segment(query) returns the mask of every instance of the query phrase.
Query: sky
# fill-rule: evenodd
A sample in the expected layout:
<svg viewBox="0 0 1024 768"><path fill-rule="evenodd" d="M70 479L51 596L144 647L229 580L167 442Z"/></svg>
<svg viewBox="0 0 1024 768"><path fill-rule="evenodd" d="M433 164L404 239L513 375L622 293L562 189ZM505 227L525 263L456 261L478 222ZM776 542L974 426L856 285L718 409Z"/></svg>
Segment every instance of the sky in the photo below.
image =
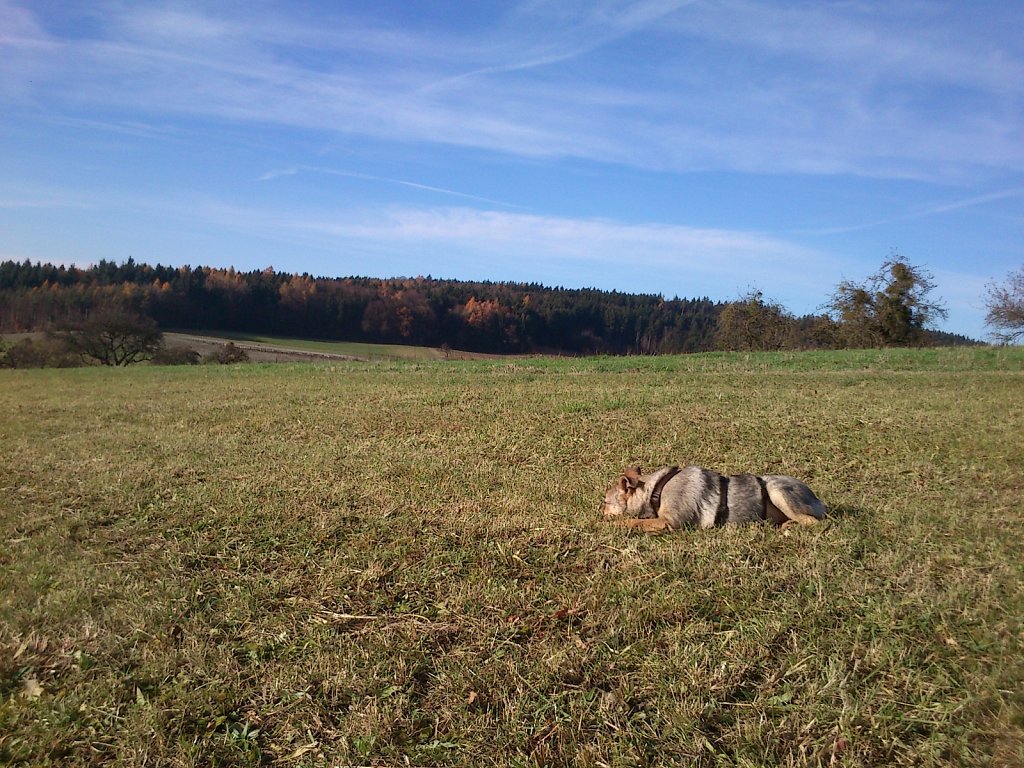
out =
<svg viewBox="0 0 1024 768"><path fill-rule="evenodd" d="M1024 5L1020 0L516 0L235 1L0 0L0 258L87 266L102 259L341 276L414 277L525 282L728 301L756 289L796 314L819 311L842 280L865 281L894 253L930 272L949 317L938 328L983 339L986 286L1024 265Z"/></svg>

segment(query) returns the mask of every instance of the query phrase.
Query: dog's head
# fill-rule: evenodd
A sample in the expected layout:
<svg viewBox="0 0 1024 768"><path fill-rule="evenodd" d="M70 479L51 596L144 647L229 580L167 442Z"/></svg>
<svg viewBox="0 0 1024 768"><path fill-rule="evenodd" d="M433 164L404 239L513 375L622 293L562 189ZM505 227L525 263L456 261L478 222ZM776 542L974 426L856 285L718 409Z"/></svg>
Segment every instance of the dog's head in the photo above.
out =
<svg viewBox="0 0 1024 768"><path fill-rule="evenodd" d="M644 484L642 480L640 467L632 467L625 470L617 482L610 487L605 495L602 508L604 516L608 519L621 517L626 514L630 500L638 490L643 488Z"/></svg>

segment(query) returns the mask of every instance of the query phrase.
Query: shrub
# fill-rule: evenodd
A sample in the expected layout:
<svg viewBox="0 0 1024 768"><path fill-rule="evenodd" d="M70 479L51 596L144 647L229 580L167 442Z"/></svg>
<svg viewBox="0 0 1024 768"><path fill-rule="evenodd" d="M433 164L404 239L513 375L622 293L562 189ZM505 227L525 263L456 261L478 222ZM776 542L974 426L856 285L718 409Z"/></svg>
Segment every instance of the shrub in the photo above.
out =
<svg viewBox="0 0 1024 768"><path fill-rule="evenodd" d="M198 352L186 346L180 345L174 345L170 346L164 345L157 350L151 360L151 364L162 365L194 365L200 363L200 356Z"/></svg>
<svg viewBox="0 0 1024 768"><path fill-rule="evenodd" d="M248 354L244 349L238 348L233 342L229 342L205 358L206 362L222 364L230 364L248 362L250 359Z"/></svg>
<svg viewBox="0 0 1024 768"><path fill-rule="evenodd" d="M52 336L43 336L39 337L26 337L12 344L0 344L0 368L61 368L78 367L84 364L80 358L67 344L63 339Z"/></svg>

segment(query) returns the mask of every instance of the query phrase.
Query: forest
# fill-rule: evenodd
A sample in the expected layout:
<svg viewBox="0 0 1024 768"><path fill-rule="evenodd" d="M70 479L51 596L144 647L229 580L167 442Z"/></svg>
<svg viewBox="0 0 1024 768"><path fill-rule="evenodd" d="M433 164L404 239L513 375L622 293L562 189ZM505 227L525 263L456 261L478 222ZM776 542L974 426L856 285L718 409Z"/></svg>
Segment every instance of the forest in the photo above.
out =
<svg viewBox="0 0 1024 768"><path fill-rule="evenodd" d="M121 264L105 260L87 268L26 261L0 262L0 334L71 329L101 311L118 310L151 320L162 330L221 331L302 338L420 345L493 353L550 353L576 355L675 354L723 349L800 348L885 345L885 337L849 333L854 324L848 311L836 319L826 314L796 318L755 292L734 302L586 289L570 289L522 283L457 281L429 278L316 277L265 270L241 272L232 268L152 266L129 259ZM971 340L918 328L912 343L965 343Z"/></svg>
<svg viewBox="0 0 1024 768"><path fill-rule="evenodd" d="M119 307L153 319L164 330L213 330L308 338L450 347L469 351L503 353L553 352L567 354L646 354L690 352L711 349L720 305L707 298L667 300L657 295L642 295L586 289L550 288L534 284L440 280L427 277L384 279L361 277L329 278L279 273L271 269L247 272L219 268L150 266L130 260L120 264L104 260L89 268L14 261L0 262L0 332L9 333L53 329L81 322L99 308Z"/></svg>

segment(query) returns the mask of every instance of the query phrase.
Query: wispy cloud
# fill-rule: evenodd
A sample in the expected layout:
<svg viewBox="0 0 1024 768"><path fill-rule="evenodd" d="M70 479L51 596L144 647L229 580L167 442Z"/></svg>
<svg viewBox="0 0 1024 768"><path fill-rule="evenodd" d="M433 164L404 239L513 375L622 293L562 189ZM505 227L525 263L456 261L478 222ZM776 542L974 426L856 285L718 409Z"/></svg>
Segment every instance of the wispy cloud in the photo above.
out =
<svg viewBox="0 0 1024 768"><path fill-rule="evenodd" d="M924 216L938 214L983 205L988 203L1011 198L1024 196L1024 186L1014 188L954 201L936 204L928 207L917 215Z"/></svg>
<svg viewBox="0 0 1024 768"><path fill-rule="evenodd" d="M830 253L765 233L720 229L470 209L393 207L383 210L348 212L341 214L255 210L211 202L189 212L243 232L336 254L320 262L322 275L364 274L370 262L375 274L455 276L465 279L518 280L581 287L729 300L754 287L798 314L818 312L844 274L860 275L872 269ZM935 269L936 295L949 309L953 327L979 329L980 300L986 279L953 269Z"/></svg>
<svg viewBox="0 0 1024 768"><path fill-rule="evenodd" d="M619 2L587 3L581 6L563 3L555 11L551 4L541 3L528 6L515 15L515 25L520 31L505 34L504 39L494 40L486 55L495 60L483 66L424 85L418 90L422 93L444 89L471 79L548 67L576 59L618 40L640 31L687 6L692 5L697 0L643 0L639 2ZM522 28L531 29L541 27L541 33L535 38L522 34ZM559 18L553 23L552 10Z"/></svg>
<svg viewBox="0 0 1024 768"><path fill-rule="evenodd" d="M390 184L423 191L509 208L524 208L524 206L441 187L429 185L408 180L396 179L369 174L308 165L302 165L268 171L259 177L259 181L268 181L283 177L295 176L301 173L309 173Z"/></svg>
<svg viewBox="0 0 1024 768"><path fill-rule="evenodd" d="M707 294L723 299L757 280L754 275L766 271L779 273L778 281L800 287L834 275L837 266L829 254L760 232L684 226L660 223L633 223L607 218L586 218L464 207L418 207L403 205L355 209L244 205L208 195L134 194L97 188L85 200L56 188L0 188L0 207L85 208L100 210L117 220L143 219L162 222L165 227L220 233L231 233L312 248L327 254L382 254L403 270L391 274L444 273L444 262L451 256L478 263L494 274L529 271L537 266L580 275L592 273L616 274L648 292L670 291L665 282L669 277L687 283L698 280L708 287ZM136 249L144 252L150 247L145 232L133 235ZM351 268L341 264L331 274L352 274Z"/></svg>
<svg viewBox="0 0 1024 768"><path fill-rule="evenodd" d="M1009 15L1000 17L1000 9L991 7L981 14L954 3L876 5L878 4L798 2L785 5L747 0L724 0L711 4L701 4L694 13L672 17L676 31L773 56L795 56L831 69L840 67L850 72L850 83L869 76L875 86L913 81L955 83L993 93L1020 93L1018 84L1024 73L1020 42L1011 35L998 35L1001 26L1019 18L1008 4Z"/></svg>
<svg viewBox="0 0 1024 768"><path fill-rule="evenodd" d="M789 262L820 258L821 254L793 243L758 233L662 224L635 224L603 219L587 219L464 208L418 208L395 206L379 211L358 211L336 216L282 213L214 206L208 210L246 228L261 220L271 227L319 234L335 238L394 243L427 241L477 250L481 256L510 253L534 254L538 258L602 259L642 267L677 265L704 271L719 272L723 265L710 263L727 256L738 269L768 258Z"/></svg>
<svg viewBox="0 0 1024 768"><path fill-rule="evenodd" d="M850 225L800 230L799 234L824 235L840 235L928 217L979 206L1007 199L1024 196L1024 187L1013 188L951 201L936 203L916 208L901 215Z"/></svg>
<svg viewBox="0 0 1024 768"><path fill-rule="evenodd" d="M917 5L863 11L855 4L724 2L712 4L664 1L567 5L535 1L511 10L507 21L479 35L469 27L396 28L362 17L336 16L303 25L274 12L233 16L223 8L207 12L113 4L94 14L95 35L75 39L46 32L26 7L5 2L0 18L15 20L17 32L2 38L6 90L32 91L70 111L85 103L106 109L288 125L397 142L431 142L536 157L577 157L671 171L718 170L770 173L835 173L918 178L962 178L999 169L1024 170L1024 55L1010 32L937 25L939 10ZM625 37L643 35L646 44L631 47L631 60L621 60L614 46Z"/></svg>
<svg viewBox="0 0 1024 768"><path fill-rule="evenodd" d="M839 267L831 255L762 233L656 224L634 224L605 219L588 219L464 208L416 208L396 206L381 210L312 213L308 211L255 210L211 201L194 209L191 214L247 234L345 255L343 262L333 258L325 274L365 273L365 259L372 257L375 271L396 275L429 274L516 280L566 283L556 275L572 274L574 286L729 299L754 285L799 311L809 311L819 304Z"/></svg>

